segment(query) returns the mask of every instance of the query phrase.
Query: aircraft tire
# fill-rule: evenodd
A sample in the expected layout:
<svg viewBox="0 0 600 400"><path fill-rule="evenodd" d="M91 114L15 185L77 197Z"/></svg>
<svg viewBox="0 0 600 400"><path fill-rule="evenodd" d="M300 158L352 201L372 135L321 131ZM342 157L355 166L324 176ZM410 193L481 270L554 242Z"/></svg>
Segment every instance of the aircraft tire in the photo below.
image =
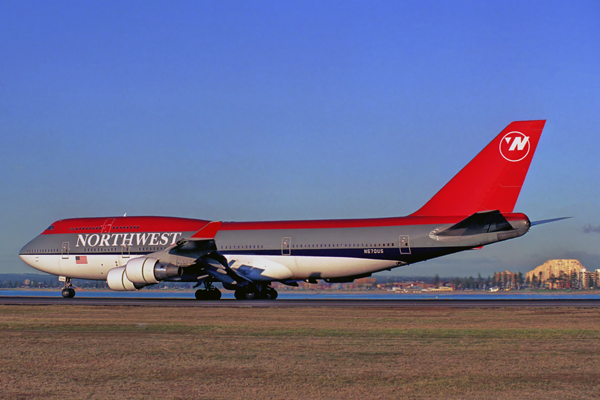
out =
<svg viewBox="0 0 600 400"><path fill-rule="evenodd" d="M268 288L266 294L267 292L267 299L271 300L275 300L278 296L278 292L274 289L272 288Z"/></svg>
<svg viewBox="0 0 600 400"><path fill-rule="evenodd" d="M268 299L267 295L264 291L262 292L257 289L255 290L250 290L243 288L235 290L235 298L239 300L249 300Z"/></svg>
<svg viewBox="0 0 600 400"><path fill-rule="evenodd" d="M247 299L246 294L246 290L242 289L236 289L234 295L237 300L243 300Z"/></svg>
<svg viewBox="0 0 600 400"><path fill-rule="evenodd" d="M64 288L61 293L63 298L73 298L75 295L75 290L70 288Z"/></svg>

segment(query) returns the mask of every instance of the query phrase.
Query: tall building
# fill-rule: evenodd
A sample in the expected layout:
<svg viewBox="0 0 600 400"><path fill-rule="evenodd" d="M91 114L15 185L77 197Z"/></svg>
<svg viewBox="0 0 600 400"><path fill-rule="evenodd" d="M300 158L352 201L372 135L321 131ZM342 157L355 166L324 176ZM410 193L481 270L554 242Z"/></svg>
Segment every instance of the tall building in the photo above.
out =
<svg viewBox="0 0 600 400"><path fill-rule="evenodd" d="M587 271L580 261L575 259L559 259L557 260L549 260L537 267L533 270L526 273L526 283L534 287L563 288L588 287Z"/></svg>

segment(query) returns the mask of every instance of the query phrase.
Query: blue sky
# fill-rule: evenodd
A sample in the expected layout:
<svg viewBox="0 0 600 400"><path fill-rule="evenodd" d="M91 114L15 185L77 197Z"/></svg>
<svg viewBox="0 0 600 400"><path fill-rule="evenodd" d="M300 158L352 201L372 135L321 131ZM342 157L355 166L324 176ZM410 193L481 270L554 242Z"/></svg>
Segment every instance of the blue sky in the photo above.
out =
<svg viewBox="0 0 600 400"><path fill-rule="evenodd" d="M523 238L395 270L395 274L461 276L509 269L526 271L551 258L578 258L589 268L600 268L600 228L600 215L598 199L600 92L600 4L596 1L311 1L293 2L271 1L0 1L0 147L1 188L0 273L34 271L18 259L18 249L56 219L91 216L136 215L166 215L218 220L266 220L377 217L407 215L421 206L512 120L548 119L516 210L535 220L574 215L571 220L536 227Z"/></svg>

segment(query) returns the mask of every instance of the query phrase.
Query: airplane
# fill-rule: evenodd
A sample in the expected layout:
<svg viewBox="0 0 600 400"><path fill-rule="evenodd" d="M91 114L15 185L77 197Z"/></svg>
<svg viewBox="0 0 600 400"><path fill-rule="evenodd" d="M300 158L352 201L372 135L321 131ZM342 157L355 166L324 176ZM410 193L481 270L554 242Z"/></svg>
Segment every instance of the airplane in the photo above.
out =
<svg viewBox="0 0 600 400"><path fill-rule="evenodd" d="M279 293L271 286L275 282L297 287L299 282L349 282L382 271L519 237L527 233L532 224L525 214L513 211L546 121L513 121L420 209L405 217L361 219L249 222L230 222L155 216L135 216L63 219L55 222L21 249L19 255L22 260L33 268L58 276L63 285L62 296L69 299L76 295L71 279L105 280L111 290L133 291L162 282L195 282L197 300L219 300L222 292L213 284L220 282L223 288L235 291L235 299L276 299Z"/></svg>

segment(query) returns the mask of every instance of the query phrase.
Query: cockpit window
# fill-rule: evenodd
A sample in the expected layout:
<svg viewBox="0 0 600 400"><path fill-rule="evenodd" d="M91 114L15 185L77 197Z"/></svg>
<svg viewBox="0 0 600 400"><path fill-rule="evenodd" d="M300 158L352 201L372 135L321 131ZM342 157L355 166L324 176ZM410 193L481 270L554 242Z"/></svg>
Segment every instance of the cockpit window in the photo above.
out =
<svg viewBox="0 0 600 400"><path fill-rule="evenodd" d="M54 226L52 225L50 226L49 226L47 230L53 230Z"/></svg>

